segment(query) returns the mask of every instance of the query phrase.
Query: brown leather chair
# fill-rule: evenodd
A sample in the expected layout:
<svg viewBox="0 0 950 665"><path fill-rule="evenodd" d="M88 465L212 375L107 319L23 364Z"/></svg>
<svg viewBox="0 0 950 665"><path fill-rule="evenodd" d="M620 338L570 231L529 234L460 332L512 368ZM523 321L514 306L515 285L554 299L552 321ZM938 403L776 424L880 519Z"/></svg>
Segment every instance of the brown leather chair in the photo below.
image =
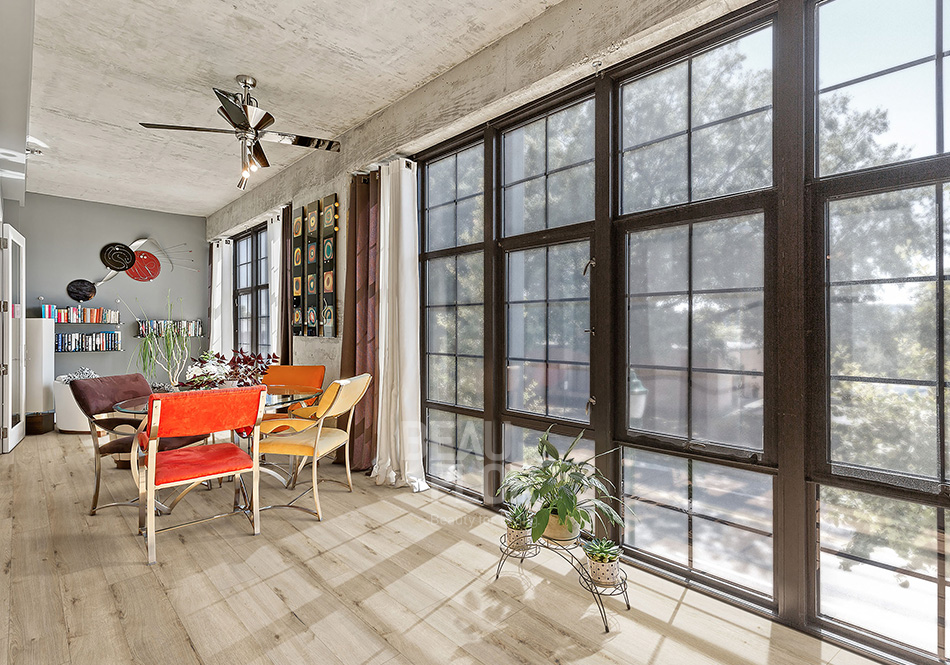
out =
<svg viewBox="0 0 950 665"><path fill-rule="evenodd" d="M152 394L151 387L143 375L137 373L89 379L74 380L69 385L78 406L88 420L94 450L95 470L95 485L89 514L94 516L99 508L127 505L136 505L137 499L98 506L101 480L101 457L122 453L131 454L135 432L141 423L141 419L129 416L119 417L114 414L114 405L125 400L140 397L146 397ZM159 443L159 450L172 450L203 441L208 435L164 438ZM108 436L110 440L99 442L102 436Z"/></svg>

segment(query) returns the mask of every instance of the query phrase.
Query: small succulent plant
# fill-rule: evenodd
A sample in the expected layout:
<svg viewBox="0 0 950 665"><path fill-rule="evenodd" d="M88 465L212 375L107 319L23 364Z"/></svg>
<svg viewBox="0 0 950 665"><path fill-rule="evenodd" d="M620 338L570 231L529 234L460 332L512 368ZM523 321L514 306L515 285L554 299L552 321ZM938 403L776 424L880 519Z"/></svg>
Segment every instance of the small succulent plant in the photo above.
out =
<svg viewBox="0 0 950 665"><path fill-rule="evenodd" d="M596 562L605 563L616 561L620 556L620 547L610 539L602 538L591 540L583 544L583 548L589 559Z"/></svg>
<svg viewBox="0 0 950 665"><path fill-rule="evenodd" d="M526 530L532 528L533 515L527 505L523 504L518 504L503 512L505 519L506 526L511 529L518 530Z"/></svg>

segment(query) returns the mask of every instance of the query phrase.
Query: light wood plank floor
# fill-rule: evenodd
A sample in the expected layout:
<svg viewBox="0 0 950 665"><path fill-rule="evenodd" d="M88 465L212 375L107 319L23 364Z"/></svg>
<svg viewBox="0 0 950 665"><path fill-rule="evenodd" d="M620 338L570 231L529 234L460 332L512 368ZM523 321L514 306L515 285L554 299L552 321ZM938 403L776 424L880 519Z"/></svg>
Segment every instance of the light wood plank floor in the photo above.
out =
<svg viewBox="0 0 950 665"><path fill-rule="evenodd" d="M94 517L87 516L92 462L88 437L51 434L27 438L12 454L0 458L0 664L77 665L220 663L356 665L550 663L789 665L853 665L870 662L833 646L650 575L629 568L631 611L615 598L607 601L611 632L604 634L598 613L566 564L549 552L520 567L511 561L498 581L493 580L503 522L494 514L436 490L419 494L379 487L359 473L354 494L333 483L322 483L323 523L296 511L276 510L263 513L261 536L253 537L246 519L234 517L158 535L158 566L146 566L143 540L134 535L138 516L135 508L109 508ZM228 508L232 490L195 490L161 523L222 512ZM127 498L134 490L127 472L106 464L104 497ZM266 476L261 482L267 503L287 501L290 494ZM323 474L342 478L342 468L328 467Z"/></svg>

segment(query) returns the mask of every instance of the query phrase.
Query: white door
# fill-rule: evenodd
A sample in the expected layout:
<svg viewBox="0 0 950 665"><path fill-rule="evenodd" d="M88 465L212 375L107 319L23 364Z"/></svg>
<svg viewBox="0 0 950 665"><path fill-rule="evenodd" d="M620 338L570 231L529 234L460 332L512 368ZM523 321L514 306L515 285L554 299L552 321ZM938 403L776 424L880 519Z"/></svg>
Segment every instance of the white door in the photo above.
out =
<svg viewBox="0 0 950 665"><path fill-rule="evenodd" d="M23 364L25 356L25 238L8 224L3 224L0 245L0 321L0 345L2 349L2 360L0 366L0 400L2 404L2 422L0 426L3 453L9 453L25 436L25 370Z"/></svg>

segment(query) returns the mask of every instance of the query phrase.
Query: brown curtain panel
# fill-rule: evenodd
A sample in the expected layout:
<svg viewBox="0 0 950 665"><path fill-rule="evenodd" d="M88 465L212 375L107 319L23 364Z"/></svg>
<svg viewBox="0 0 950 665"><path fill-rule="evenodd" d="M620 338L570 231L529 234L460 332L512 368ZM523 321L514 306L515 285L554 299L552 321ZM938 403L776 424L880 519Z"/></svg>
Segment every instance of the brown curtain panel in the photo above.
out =
<svg viewBox="0 0 950 665"><path fill-rule="evenodd" d="M374 378L366 395L354 411L351 441L351 469L359 471L371 469L376 456L377 435L376 428L377 396L377 290L378 272L379 172L368 175L354 175L351 185L347 235L346 272L344 298L343 346L341 362L342 375L347 377L369 372Z"/></svg>
<svg viewBox="0 0 950 665"><path fill-rule="evenodd" d="M277 287L277 297L279 297L279 315L282 325L280 329L277 353L280 357L280 363L288 365L293 364L292 307L292 272L291 267L292 245L291 206L283 206L281 213L281 241L282 252L280 257L280 281Z"/></svg>

